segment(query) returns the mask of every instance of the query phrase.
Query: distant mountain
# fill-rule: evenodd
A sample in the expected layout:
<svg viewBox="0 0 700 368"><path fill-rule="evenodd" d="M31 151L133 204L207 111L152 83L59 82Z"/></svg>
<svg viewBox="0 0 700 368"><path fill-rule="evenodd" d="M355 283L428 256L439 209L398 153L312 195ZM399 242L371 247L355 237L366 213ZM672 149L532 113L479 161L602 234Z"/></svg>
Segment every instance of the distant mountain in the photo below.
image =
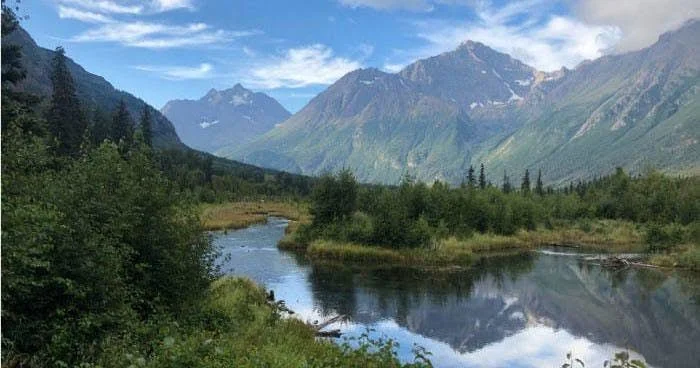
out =
<svg viewBox="0 0 700 368"><path fill-rule="evenodd" d="M88 72L81 66L68 58L67 63L75 83L77 94L88 112L97 108L110 113L116 108L120 100L124 100L130 113L137 123L144 106L145 102L129 93L116 89L102 77ZM4 37L3 42L20 45L22 49L22 62L27 72L27 77L16 86L18 90L32 93L44 97L50 97L52 90L52 83L50 77L51 67L54 51L38 46L28 33L19 26L13 33ZM178 137L173 126L168 119L155 109L151 107L154 120L153 126L154 140L155 145L162 148L185 148Z"/></svg>
<svg viewBox="0 0 700 368"><path fill-rule="evenodd" d="M574 70L562 72L558 79L543 82L534 87L517 117L524 122L522 128L505 139L493 140L472 161L483 162L495 172L517 172L525 168L542 168L550 181L561 182L612 171L614 167L621 166L638 173L651 166L671 173L700 174L700 24L696 19L678 30L662 35L654 45L639 51L618 55L606 56L579 66Z"/></svg>
<svg viewBox="0 0 700 368"><path fill-rule="evenodd" d="M397 74L385 73L375 69L356 70L346 75L312 100L300 111L263 136L239 148L219 150L220 154L258 165L310 174L350 167L362 181L396 183L405 172L427 182L437 179L458 183L470 165L486 164L490 181L499 182L505 170L515 179L526 169L541 170L547 183L560 183L610 172L617 165L638 172L649 165L674 173L700 174L700 99L698 95L700 21L695 20L676 31L665 34L651 47L636 52L609 56L583 63L573 70L564 69L551 73L540 72L509 56L476 42L466 42L453 51L413 63Z"/></svg>
<svg viewBox="0 0 700 368"><path fill-rule="evenodd" d="M177 132L185 144L191 147L213 153L221 149L236 148L269 131L278 123L288 118L291 114L274 99L263 93L254 93L237 83L233 88L220 91L212 89L204 96L198 100L174 100L167 102L161 110L164 115L174 123Z"/></svg>

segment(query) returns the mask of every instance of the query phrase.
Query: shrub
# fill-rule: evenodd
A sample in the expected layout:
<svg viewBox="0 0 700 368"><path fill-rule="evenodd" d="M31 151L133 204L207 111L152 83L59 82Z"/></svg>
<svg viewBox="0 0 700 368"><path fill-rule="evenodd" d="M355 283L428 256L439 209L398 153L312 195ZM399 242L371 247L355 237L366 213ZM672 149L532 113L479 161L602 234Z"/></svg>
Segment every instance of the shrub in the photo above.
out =
<svg viewBox="0 0 700 368"><path fill-rule="evenodd" d="M685 237L685 232L683 227L678 224L673 224L663 225L656 223L648 224L645 239L648 244L650 251L655 252L668 250L674 247L683 241Z"/></svg>

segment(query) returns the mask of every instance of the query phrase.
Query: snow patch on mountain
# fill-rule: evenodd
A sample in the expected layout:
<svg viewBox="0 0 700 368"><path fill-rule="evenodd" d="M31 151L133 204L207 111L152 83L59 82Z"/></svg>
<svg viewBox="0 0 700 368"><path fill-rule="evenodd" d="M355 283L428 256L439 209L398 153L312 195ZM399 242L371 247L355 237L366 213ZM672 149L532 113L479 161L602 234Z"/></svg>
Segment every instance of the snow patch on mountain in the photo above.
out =
<svg viewBox="0 0 700 368"><path fill-rule="evenodd" d="M253 103L251 102L253 101L249 98L249 94L248 94L241 95L233 95L230 101L230 103L236 106L244 105Z"/></svg>
<svg viewBox="0 0 700 368"><path fill-rule="evenodd" d="M215 120L211 121L201 121L203 122L199 123L200 127L205 129L213 125L215 125L219 123L219 120Z"/></svg>

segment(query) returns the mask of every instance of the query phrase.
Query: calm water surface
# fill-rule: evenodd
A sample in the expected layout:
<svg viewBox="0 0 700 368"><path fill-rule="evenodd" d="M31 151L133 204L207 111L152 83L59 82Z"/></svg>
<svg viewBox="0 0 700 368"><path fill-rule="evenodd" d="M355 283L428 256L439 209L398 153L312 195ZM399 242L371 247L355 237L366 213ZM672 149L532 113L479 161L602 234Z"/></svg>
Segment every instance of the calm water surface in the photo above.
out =
<svg viewBox="0 0 700 368"><path fill-rule="evenodd" d="M399 342L399 357L405 361L413 361L413 344L422 346L432 353L431 361L438 367L560 367L567 352L585 361L588 367L600 367L614 352L626 349L655 367L700 367L700 276L684 274L666 275L653 269L609 270L582 262L582 255L555 251L542 251L490 258L467 270L436 272L397 268L383 269L310 264L303 256L277 249L276 244L283 234L286 223L284 219L272 218L265 224L226 233L214 233L214 243L222 248L221 267L226 273L247 276L273 290L277 299L283 299L301 320L321 321L338 314L348 315L349 321L329 327L340 329L346 337L359 335L371 329L371 335L390 337Z"/></svg>

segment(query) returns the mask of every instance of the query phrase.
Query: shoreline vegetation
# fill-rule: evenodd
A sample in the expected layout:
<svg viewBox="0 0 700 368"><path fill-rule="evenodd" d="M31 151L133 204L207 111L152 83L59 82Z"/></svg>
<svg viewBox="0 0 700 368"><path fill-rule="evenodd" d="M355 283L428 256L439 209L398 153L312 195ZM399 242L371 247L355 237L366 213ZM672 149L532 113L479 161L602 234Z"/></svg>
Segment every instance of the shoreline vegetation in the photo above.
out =
<svg viewBox="0 0 700 368"><path fill-rule="evenodd" d="M310 222L308 209L308 205L302 202L263 200L258 201L250 201L219 203L206 203L200 205L200 216L202 227L205 231L220 231L241 229L252 225L266 222L269 216L283 217L290 221L290 227L292 223L306 223Z"/></svg>
<svg viewBox="0 0 700 368"><path fill-rule="evenodd" d="M307 239L304 234L313 221L309 204L302 202L263 201L259 202L236 202L217 204L208 204L200 206L205 229L210 230L238 229L266 221L267 216L278 216L289 220L284 237L277 243L280 249L305 253L308 258L315 261L348 262L423 267L471 266L477 258L505 252L533 250L542 247L565 247L589 252L614 253L639 253L645 255L649 264L664 268L682 268L696 270L700 269L698 247L690 242L679 240L677 244L671 244L672 252L649 253L649 229L646 225L623 220L600 219L571 221L561 221L549 228L540 226L533 230L521 229L510 235L502 235L491 233L473 233L466 237L459 238L454 236L432 241L427 246L406 248L398 247L387 247L330 239ZM674 231L690 233L696 230L684 226Z"/></svg>

